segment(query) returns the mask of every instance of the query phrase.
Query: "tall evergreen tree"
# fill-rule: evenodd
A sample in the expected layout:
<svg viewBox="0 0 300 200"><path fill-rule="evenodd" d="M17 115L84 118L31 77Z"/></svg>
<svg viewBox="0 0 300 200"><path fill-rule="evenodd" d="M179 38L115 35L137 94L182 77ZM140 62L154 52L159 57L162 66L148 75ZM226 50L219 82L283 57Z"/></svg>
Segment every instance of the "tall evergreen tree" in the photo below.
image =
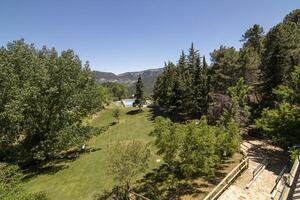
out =
<svg viewBox="0 0 300 200"><path fill-rule="evenodd" d="M300 63L300 46L299 48L300 40L300 29L296 23L290 22L285 23L281 23L277 25L270 30L266 36L265 45L265 50L263 54L262 64L263 86L263 99L266 105L272 105L275 96L273 95L272 90L281 84L286 84L290 78L291 71L294 69L294 66Z"/></svg>
<svg viewBox="0 0 300 200"><path fill-rule="evenodd" d="M299 27L300 25L300 9L295 9L297 10L294 10L291 12L286 16L285 17L283 21L285 23L296 23Z"/></svg>
<svg viewBox="0 0 300 200"><path fill-rule="evenodd" d="M193 93L194 103L193 114L197 117L208 114L207 113L207 112L211 98L210 97L211 88L210 81L210 76L208 72L208 69L205 57L203 57L203 61L201 66L200 57L198 57L197 60L197 67L195 73L193 85Z"/></svg>
<svg viewBox="0 0 300 200"><path fill-rule="evenodd" d="M169 106L170 97L172 94L172 90L173 88L176 71L176 67L173 63L169 62L167 63L165 63L165 68L163 72L157 79L154 87L153 96L154 100L162 107L165 108Z"/></svg>
<svg viewBox="0 0 300 200"><path fill-rule="evenodd" d="M136 89L135 98L134 105L138 106L140 111L141 111L143 106L145 102L145 100L143 88L143 86L144 88L143 83L140 75L138 78L138 80L136 84Z"/></svg>
<svg viewBox="0 0 300 200"><path fill-rule="evenodd" d="M242 37L243 47L240 49L239 54L239 58L238 62L240 66L240 74L244 79L246 84L250 85L254 88L253 92L254 92L256 97L258 97L261 89L260 87L262 79L261 74L261 65L262 53L264 48L263 43L265 37L263 28L260 25L256 24L250 28L246 31Z"/></svg>
<svg viewBox="0 0 300 200"><path fill-rule="evenodd" d="M251 47L260 55L263 49L263 44L264 32L263 27L257 24L255 24L250 28L243 34L242 39L241 41L244 42L243 47Z"/></svg>
<svg viewBox="0 0 300 200"><path fill-rule="evenodd" d="M187 115L186 107L185 106L186 104L184 103L186 95L183 81L182 80L181 75L178 73L177 73L174 84L172 89L172 93L170 97L170 99L168 109L169 114L170 114L174 121L179 121L184 119Z"/></svg>
<svg viewBox="0 0 300 200"><path fill-rule="evenodd" d="M234 85L239 78L239 76L240 78L238 61L239 55L235 48L233 47L220 46L220 48L216 50L215 50L211 53L212 69L213 86L214 92L225 93L228 87Z"/></svg>

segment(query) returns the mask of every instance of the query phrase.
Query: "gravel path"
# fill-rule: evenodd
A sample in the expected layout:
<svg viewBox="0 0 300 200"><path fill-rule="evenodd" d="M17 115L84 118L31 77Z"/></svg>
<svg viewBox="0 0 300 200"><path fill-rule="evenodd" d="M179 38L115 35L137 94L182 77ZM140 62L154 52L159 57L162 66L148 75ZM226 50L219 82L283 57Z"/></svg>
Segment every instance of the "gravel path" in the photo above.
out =
<svg viewBox="0 0 300 200"><path fill-rule="evenodd" d="M288 158L287 154L281 149L270 144L266 141L256 139L252 138L247 138L242 145L242 149L246 151L250 159L249 163L249 167L223 194L219 199L222 200L266 200L271 198L271 191L275 185L275 181L278 175L284 166L287 162ZM265 170L263 171L249 189L246 189L246 186L250 181L252 177L252 172L262 161L262 160L267 157L269 158L269 163Z"/></svg>

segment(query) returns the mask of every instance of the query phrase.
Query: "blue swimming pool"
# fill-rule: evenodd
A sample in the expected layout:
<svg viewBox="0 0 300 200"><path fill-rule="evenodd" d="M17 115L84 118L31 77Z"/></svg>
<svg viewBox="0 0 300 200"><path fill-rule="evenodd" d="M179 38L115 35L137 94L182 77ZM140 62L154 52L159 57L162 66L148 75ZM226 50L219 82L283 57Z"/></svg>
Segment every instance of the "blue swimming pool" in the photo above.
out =
<svg viewBox="0 0 300 200"><path fill-rule="evenodd" d="M133 107L133 102L134 104L135 99L123 99L122 102L123 103L125 107Z"/></svg>

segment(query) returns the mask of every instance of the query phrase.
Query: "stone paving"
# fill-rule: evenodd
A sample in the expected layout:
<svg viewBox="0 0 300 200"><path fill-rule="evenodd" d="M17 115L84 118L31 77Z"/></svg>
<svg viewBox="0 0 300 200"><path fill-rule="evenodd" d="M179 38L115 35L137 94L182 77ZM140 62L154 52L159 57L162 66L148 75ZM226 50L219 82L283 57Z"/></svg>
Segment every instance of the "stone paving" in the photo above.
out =
<svg viewBox="0 0 300 200"><path fill-rule="evenodd" d="M242 144L242 149L247 152L250 159L249 164L249 168L228 188L222 195L219 199L222 200L262 200L271 199L271 191L275 185L275 181L278 175L288 160L288 156L283 150L279 148L269 144L268 141L264 141L248 137ZM262 160L267 157L269 158L269 163L265 170L263 171L249 189L246 189L246 186L250 181L253 176L252 174L253 170L262 162Z"/></svg>

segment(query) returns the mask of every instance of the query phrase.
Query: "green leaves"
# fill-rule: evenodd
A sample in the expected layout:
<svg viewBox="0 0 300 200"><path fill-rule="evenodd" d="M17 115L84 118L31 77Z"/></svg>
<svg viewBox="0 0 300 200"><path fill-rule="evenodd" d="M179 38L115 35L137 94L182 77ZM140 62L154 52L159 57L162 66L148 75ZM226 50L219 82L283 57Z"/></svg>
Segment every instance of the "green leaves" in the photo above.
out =
<svg viewBox="0 0 300 200"><path fill-rule="evenodd" d="M165 64L164 72L157 78L154 89L154 99L158 104L159 106L163 107L174 121L182 121L191 118L197 118L205 115L211 99L210 95L211 89L211 78L209 74L207 64L204 57L202 63L198 50L196 50L192 44L187 57L183 51L176 65L170 62Z"/></svg>
<svg viewBox="0 0 300 200"><path fill-rule="evenodd" d="M31 159L45 159L54 156L54 153L63 148L55 149L56 144L67 142L62 135L70 134L75 138L81 138L80 127L83 118L89 114L98 110L101 106L101 101L99 92L96 85L94 77L89 68L88 64L82 65L77 55L71 50L63 51L60 55L53 49L44 48L40 50L31 45L26 44L22 39L8 44L6 48L0 49L0 87L0 137L3 148L12 149L17 145L21 147L21 158ZM73 132L69 131L63 132L68 127L75 127L76 124L77 130ZM70 148L69 142L64 148Z"/></svg>
<svg viewBox="0 0 300 200"><path fill-rule="evenodd" d="M220 48L216 50L215 50L210 54L211 56L212 66L211 71L212 69L213 84L214 92L218 92L223 93L238 80L239 76L239 67L238 62L239 56L238 51L236 51L234 47L232 47L220 46Z"/></svg>
<svg viewBox="0 0 300 200"><path fill-rule="evenodd" d="M289 84L285 85L281 85L276 89L274 90L274 94L278 96L279 101L279 105L273 109L266 108L262 111L262 115L260 119L256 120L256 126L261 129L276 142L282 145L287 146L291 143L296 144L300 142L300 129L299 131L300 123L300 98L299 94L300 72L300 66L296 66L294 71L292 74L292 79Z"/></svg>
<svg viewBox="0 0 300 200"><path fill-rule="evenodd" d="M134 177L145 170L148 166L148 162L150 154L149 148L145 144L140 141L136 140L131 141L127 141L119 142L113 145L110 150L109 155L108 169L108 173L114 176L114 178L121 182L123 184L129 186Z"/></svg>
<svg viewBox="0 0 300 200"><path fill-rule="evenodd" d="M263 98L266 105L271 105L274 100L274 96L272 90L282 84L285 84L289 82L291 73L295 65L300 64L299 54L300 50L299 46L300 40L300 28L295 23L289 22L287 23L281 23L272 28L266 35L265 44L265 50L263 54L262 61L262 71L264 83L263 86L263 90L264 94Z"/></svg>
<svg viewBox="0 0 300 200"><path fill-rule="evenodd" d="M188 177L201 174L212 174L220 162L224 157L232 155L233 153L237 151L240 143L240 138L239 129L235 122L231 120L228 124L215 126L208 125L205 116L199 121L192 121L185 125L177 123L172 123L169 119L165 119L161 117L157 117L155 121L155 128L152 133L156 138L155 143L158 148L158 153L163 156L165 162L170 166L174 168L180 169L183 174Z"/></svg>
<svg viewBox="0 0 300 200"><path fill-rule="evenodd" d="M46 200L47 198L45 194L43 193L39 193L31 194L24 192L20 185L21 183L21 179L23 176L21 172L17 166L1 162L0 163L0 199L3 200Z"/></svg>
<svg viewBox="0 0 300 200"><path fill-rule="evenodd" d="M135 97L134 105L139 107L140 111L141 110L143 105L144 105L145 101L144 92L144 88L143 83L141 77L140 75L136 84L136 88Z"/></svg>
<svg viewBox="0 0 300 200"><path fill-rule="evenodd" d="M116 108L113 112L113 114L112 114L114 118L116 118L118 122L119 123L121 112L119 108Z"/></svg>

